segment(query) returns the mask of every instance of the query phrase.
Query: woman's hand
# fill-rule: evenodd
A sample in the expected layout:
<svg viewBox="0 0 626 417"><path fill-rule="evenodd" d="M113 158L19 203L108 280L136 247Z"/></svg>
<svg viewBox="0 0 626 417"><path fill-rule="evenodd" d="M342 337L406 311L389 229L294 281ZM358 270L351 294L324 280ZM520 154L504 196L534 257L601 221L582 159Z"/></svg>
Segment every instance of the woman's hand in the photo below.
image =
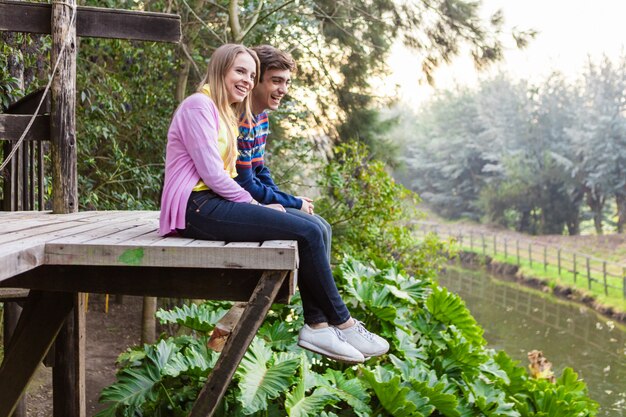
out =
<svg viewBox="0 0 626 417"><path fill-rule="evenodd" d="M268 204L263 207L265 207L273 209L279 211L284 212L286 211L284 207L280 204L275 203L273 204Z"/></svg>

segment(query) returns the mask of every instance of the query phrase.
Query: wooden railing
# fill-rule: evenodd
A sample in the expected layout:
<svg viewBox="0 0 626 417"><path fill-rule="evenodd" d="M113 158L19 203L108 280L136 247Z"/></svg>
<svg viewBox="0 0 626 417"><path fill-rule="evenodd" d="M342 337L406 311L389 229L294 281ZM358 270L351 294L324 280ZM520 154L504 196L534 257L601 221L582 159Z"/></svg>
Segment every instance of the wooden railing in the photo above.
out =
<svg viewBox="0 0 626 417"><path fill-rule="evenodd" d="M568 281L577 286L585 285L589 290L596 289L600 286L606 296L626 298L626 265L601 259L557 246L535 241L531 239L515 238L500 235L455 229L454 227L426 222L413 222L416 233L424 235L428 233L433 233L444 238L454 238L462 249L484 255L496 257L502 257L508 262L519 266L523 264L532 267L541 266L545 272L555 273L566 282Z"/></svg>

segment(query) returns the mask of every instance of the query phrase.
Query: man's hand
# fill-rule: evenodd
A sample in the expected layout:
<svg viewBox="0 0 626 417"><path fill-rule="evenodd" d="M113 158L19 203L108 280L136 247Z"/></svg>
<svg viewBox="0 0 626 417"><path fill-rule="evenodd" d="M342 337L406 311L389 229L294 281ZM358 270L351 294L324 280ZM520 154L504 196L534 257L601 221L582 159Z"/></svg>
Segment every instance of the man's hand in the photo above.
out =
<svg viewBox="0 0 626 417"><path fill-rule="evenodd" d="M302 211L308 214L314 215L314 206L312 202L313 200L307 197L296 197L302 200L302 205L300 209Z"/></svg>

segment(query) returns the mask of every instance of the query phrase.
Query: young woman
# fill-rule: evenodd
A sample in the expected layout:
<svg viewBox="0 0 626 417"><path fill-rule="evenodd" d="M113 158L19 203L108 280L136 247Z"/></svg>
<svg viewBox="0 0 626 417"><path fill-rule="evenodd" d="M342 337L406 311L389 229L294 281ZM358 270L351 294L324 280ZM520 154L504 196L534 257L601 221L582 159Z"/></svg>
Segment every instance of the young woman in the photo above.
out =
<svg viewBox="0 0 626 417"><path fill-rule="evenodd" d="M244 114L251 120L249 94L258 80L259 62L255 52L241 45L229 44L220 47L212 54L206 76L198 92L184 100L175 113L168 132L165 169L165 181L161 204L160 235L176 233L186 237L209 240L232 241L297 240L300 256L299 287L303 304L305 326L300 330L298 344L302 347L340 361L359 364L367 357L384 354L389 346L385 340L367 331L360 322L352 319L337 290L325 252L320 229L311 223L284 212L284 208L278 204L262 206L234 181L236 171L238 115Z"/></svg>

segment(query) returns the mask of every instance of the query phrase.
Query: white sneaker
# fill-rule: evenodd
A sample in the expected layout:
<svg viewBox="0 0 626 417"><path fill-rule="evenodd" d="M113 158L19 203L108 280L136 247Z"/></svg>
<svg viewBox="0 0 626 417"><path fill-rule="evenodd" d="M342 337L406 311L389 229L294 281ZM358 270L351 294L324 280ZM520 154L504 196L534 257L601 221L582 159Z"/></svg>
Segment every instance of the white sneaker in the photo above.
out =
<svg viewBox="0 0 626 417"><path fill-rule="evenodd" d="M318 329L314 329L305 324L299 333L298 344L301 347L311 351L328 357L334 360L352 364L363 363L365 359L362 353L346 342L346 339L340 330L332 326Z"/></svg>
<svg viewBox="0 0 626 417"><path fill-rule="evenodd" d="M375 334L370 332L364 327L362 322L355 319L354 318L355 324L348 328L340 330L346 338L347 342L363 354L365 358L376 356L379 356L385 353L389 350L389 344L386 340Z"/></svg>

